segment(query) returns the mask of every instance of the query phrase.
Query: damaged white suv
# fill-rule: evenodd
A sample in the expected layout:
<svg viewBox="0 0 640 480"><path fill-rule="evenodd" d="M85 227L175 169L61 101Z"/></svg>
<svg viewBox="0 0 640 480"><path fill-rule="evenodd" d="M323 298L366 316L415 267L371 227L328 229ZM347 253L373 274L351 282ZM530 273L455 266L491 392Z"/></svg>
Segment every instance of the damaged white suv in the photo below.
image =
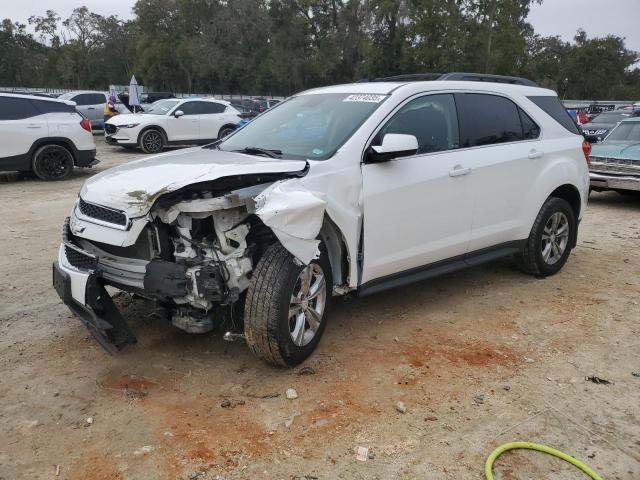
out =
<svg viewBox="0 0 640 480"><path fill-rule="evenodd" d="M576 243L578 224L586 207L589 185L586 145L554 93L521 79L467 75L470 81L414 81L403 77L316 89L293 96L224 139L207 146L160 155L111 169L87 180L64 226L63 239L53 273L54 286L65 303L79 316L99 342L110 352L135 342L135 337L104 286L110 286L157 301L168 313L174 326L198 334L223 325L226 339L244 338L254 354L273 364L295 365L310 355L321 338L331 297L355 291L362 296L512 254L525 271L541 276L554 274L563 266Z"/></svg>

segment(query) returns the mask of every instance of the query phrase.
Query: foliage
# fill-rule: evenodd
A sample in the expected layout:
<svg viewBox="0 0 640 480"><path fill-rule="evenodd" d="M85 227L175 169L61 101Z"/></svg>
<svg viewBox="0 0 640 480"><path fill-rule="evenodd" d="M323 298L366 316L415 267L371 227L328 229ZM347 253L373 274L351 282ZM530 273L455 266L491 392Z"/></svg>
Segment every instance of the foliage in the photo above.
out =
<svg viewBox="0 0 640 480"><path fill-rule="evenodd" d="M53 10L29 18L32 34L24 26L5 19L0 26L0 85L82 88L106 88L108 84L126 84L133 72L141 83L153 89L189 92L274 94L285 95L316 86L403 73L467 71L527 76L557 91L562 97L640 99L640 72L637 68L638 54L627 49L623 38L612 35L602 38L590 38L580 30L571 44L556 37L540 37L526 20L531 6L541 0L136 0L133 21L93 13L81 6L62 22Z"/></svg>

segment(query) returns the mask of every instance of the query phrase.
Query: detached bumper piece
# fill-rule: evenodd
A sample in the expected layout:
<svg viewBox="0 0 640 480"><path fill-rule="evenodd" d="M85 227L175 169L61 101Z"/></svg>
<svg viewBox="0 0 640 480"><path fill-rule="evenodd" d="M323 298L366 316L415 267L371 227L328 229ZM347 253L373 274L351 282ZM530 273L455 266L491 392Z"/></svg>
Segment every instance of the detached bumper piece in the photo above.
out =
<svg viewBox="0 0 640 480"><path fill-rule="evenodd" d="M71 311L79 317L92 335L108 353L113 354L128 345L136 343L137 340L119 312L105 288L100 282L96 273L88 276L85 293L86 299L86 305L82 305L74 300L71 293L71 280L68 274L58 266L58 262L53 263L53 286L64 303L69 307Z"/></svg>

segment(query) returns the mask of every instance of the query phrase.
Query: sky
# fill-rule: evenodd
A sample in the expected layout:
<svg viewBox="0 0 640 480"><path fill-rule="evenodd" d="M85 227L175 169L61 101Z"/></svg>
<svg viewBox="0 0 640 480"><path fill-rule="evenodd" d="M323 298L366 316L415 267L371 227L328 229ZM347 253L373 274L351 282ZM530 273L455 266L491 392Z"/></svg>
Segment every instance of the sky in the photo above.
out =
<svg viewBox="0 0 640 480"><path fill-rule="evenodd" d="M529 19L537 33L545 36L558 35L568 41L572 40L577 30L582 27L590 37L611 34L627 37L627 48L640 52L640 0L544 0L542 4L533 6ZM46 9L53 9L63 18L67 18L75 7L85 4L91 11L104 15L114 14L124 19L131 18L135 0L46 0L0 0L0 18L10 18L15 21L26 23L29 16L34 14L43 15Z"/></svg>

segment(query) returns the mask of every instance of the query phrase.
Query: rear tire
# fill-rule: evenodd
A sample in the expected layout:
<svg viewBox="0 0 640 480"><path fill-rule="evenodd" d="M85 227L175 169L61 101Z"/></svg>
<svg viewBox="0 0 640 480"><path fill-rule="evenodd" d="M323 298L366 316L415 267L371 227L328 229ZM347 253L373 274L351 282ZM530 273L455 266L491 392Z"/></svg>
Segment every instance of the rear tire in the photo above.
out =
<svg viewBox="0 0 640 480"><path fill-rule="evenodd" d="M32 164L32 169L35 175L42 180L51 181L63 180L69 177L73 171L74 163L74 159L72 154L67 148L60 145L45 145L38 148L33 155Z"/></svg>
<svg viewBox="0 0 640 480"><path fill-rule="evenodd" d="M161 152L164 147L165 142L163 133L156 129L150 129L145 131L140 135L139 142L139 146L143 152L149 154L153 154Z"/></svg>
<svg viewBox="0 0 640 480"><path fill-rule="evenodd" d="M312 261L309 265L300 265L281 244L277 243L270 246L258 263L253 273L251 283L247 291L244 325L247 344L255 355L269 363L280 366L295 366L310 356L319 342L326 325L326 315L332 292L331 270L326 254L322 248L320 258Z"/></svg>
<svg viewBox="0 0 640 480"><path fill-rule="evenodd" d="M522 251L516 258L517 265L527 273L538 276L547 276L555 274L564 266L573 247L576 233L576 221L574 211L566 200L550 196L543 205L535 221L530 234Z"/></svg>
<svg viewBox="0 0 640 480"><path fill-rule="evenodd" d="M228 125L224 125L220 130L218 135L218 139L221 139L227 136L235 131L235 127L230 126Z"/></svg>

